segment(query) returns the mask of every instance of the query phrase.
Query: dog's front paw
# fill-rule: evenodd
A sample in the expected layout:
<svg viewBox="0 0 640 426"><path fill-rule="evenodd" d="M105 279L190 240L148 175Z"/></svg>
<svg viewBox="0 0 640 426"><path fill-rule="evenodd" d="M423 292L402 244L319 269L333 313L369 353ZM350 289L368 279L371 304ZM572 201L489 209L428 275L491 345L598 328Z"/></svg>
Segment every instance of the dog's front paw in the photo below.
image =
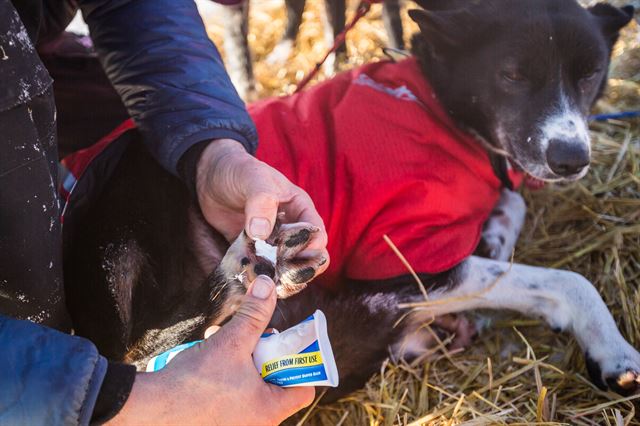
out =
<svg viewBox="0 0 640 426"><path fill-rule="evenodd" d="M526 210L526 206L524 200L521 195L515 192L506 189L502 191L500 199L490 216L484 225L480 242L476 251L476 255L496 260L505 261L509 261L516 243L525 218Z"/></svg>
<svg viewBox="0 0 640 426"><path fill-rule="evenodd" d="M587 352L585 356L587 368L592 380L596 386L603 390L609 389L621 395L625 396L640 392L640 354L629 346L620 353L615 356L605 358L599 361L595 359Z"/></svg>
<svg viewBox="0 0 640 426"><path fill-rule="evenodd" d="M640 390L640 369L636 370L628 370L620 375L616 377L611 379L610 387L616 392L621 394L623 393L634 393Z"/></svg>
<svg viewBox="0 0 640 426"><path fill-rule="evenodd" d="M308 253L303 252L319 228L308 223L301 222L292 224L278 224L269 238L265 241L251 239L243 232L234 242L228 250L220 265L228 280L237 280L245 284L252 281L259 275L266 275L272 278L276 284L276 290L279 298L286 298L299 292L317 275L318 271L327 261L323 254L314 252Z"/></svg>
<svg viewBox="0 0 640 426"><path fill-rule="evenodd" d="M301 222L292 224L282 224L267 241L272 243L277 249L276 276L276 288L278 297L285 298L293 295L305 288L307 284L317 275L318 271L328 260L322 253L316 252L305 253L304 251L319 228L308 223Z"/></svg>

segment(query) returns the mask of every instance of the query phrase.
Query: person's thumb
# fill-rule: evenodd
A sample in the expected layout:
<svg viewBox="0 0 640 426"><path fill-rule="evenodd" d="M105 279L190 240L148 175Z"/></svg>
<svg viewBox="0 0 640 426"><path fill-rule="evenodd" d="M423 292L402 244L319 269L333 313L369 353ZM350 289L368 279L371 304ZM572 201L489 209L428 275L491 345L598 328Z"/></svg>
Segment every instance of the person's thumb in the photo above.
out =
<svg viewBox="0 0 640 426"><path fill-rule="evenodd" d="M267 327L275 309L276 299L275 284L268 276L260 275L249 286L246 294L240 306L229 322L222 327L216 334L224 341L232 341L236 343L234 347L251 355L261 335Z"/></svg>
<svg viewBox="0 0 640 426"><path fill-rule="evenodd" d="M257 191L250 195L247 200L244 211L246 220L245 225L245 230L251 238L257 238L265 240L269 237L274 227L277 215L279 203L277 197L272 193L265 191Z"/></svg>
<svg viewBox="0 0 640 426"><path fill-rule="evenodd" d="M273 395L269 399L273 415L278 424L303 408L308 406L314 401L315 393L315 387L299 387L281 388L274 385L269 385Z"/></svg>

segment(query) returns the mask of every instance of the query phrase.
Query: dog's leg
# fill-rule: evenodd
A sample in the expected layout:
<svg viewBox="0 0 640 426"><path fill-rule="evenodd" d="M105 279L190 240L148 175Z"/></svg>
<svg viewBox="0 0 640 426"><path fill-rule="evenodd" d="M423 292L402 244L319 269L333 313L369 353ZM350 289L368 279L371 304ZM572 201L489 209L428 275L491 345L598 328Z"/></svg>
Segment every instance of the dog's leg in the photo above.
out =
<svg viewBox="0 0 640 426"><path fill-rule="evenodd" d="M385 0L383 4L382 16L384 24L389 40L390 47L402 50L404 49L403 28L400 13L400 7L399 0Z"/></svg>
<svg viewBox="0 0 640 426"><path fill-rule="evenodd" d="M510 260L512 253L525 220L526 206L522 196L516 192L504 189L498 202L484 226L480 243L476 253L477 255L495 260L506 261Z"/></svg>
<svg viewBox="0 0 640 426"><path fill-rule="evenodd" d="M344 30L345 24L345 12L346 4L345 0L325 0L326 16L324 29L325 41L328 47L332 46L337 36ZM328 57L324 65L325 73L331 75L336 72L338 64L346 59L346 44L342 44L337 50Z"/></svg>
<svg viewBox="0 0 640 426"><path fill-rule="evenodd" d="M429 294L430 300L413 315L427 317L480 308L513 310L543 318L555 330L572 332L586 355L588 369L596 385L603 389L609 387L621 395L640 390L640 354L622 337L610 312L592 284L579 274L566 271L506 263L472 256L459 269L455 287L437 289Z"/></svg>
<svg viewBox="0 0 640 426"><path fill-rule="evenodd" d="M269 55L266 60L267 63L272 65L284 63L288 59L292 52L295 41L298 34L302 19L305 4L305 0L286 0L287 22L284 35Z"/></svg>
<svg viewBox="0 0 640 426"><path fill-rule="evenodd" d="M318 268L327 261L321 256L300 257L300 253L305 249L318 228L308 223L297 223L276 226L267 242L275 247L275 265L258 245L243 232L231 245L217 267L206 279L203 284L191 290L189 301L182 300L180 308L192 314L179 316L174 311L172 320L168 323L156 322L159 327L147 330L143 334L129 349L125 359L143 369L150 358L183 342L202 338L206 329L213 325L220 325L233 315L239 306L246 291L246 286L260 274L269 275L276 283L276 290L280 298L287 297L301 291L310 280L314 278ZM208 226L204 219L194 214L192 218L192 236L197 245L194 250L196 257L205 256L215 244L208 234ZM207 268L207 261L200 259L199 263Z"/></svg>
<svg viewBox="0 0 640 426"><path fill-rule="evenodd" d="M221 8L225 24L224 29L224 39L223 46L226 53L226 68L237 91L241 98L246 101L250 101L255 94L255 84L252 65L252 56L248 44L247 36L248 32L249 0L244 0L237 5L225 6Z"/></svg>

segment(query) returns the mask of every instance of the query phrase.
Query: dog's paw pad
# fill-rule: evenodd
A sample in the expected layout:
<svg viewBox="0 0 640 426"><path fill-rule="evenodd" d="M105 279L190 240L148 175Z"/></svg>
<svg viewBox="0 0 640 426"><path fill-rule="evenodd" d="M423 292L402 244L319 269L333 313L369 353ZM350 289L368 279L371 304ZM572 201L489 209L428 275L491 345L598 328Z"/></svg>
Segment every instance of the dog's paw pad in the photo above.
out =
<svg viewBox="0 0 640 426"><path fill-rule="evenodd" d="M294 269L290 269L285 272L281 278L292 283L296 284L300 284L305 283L311 280L315 275L316 269L311 266L305 266L305 267Z"/></svg>
<svg viewBox="0 0 640 426"><path fill-rule="evenodd" d="M278 258L276 266L276 275L278 282L278 296L282 298L288 297L300 291L317 275L318 271L327 261L322 252L310 250L304 252L315 235L320 229L312 224L302 222L281 225L273 237L273 242L278 248Z"/></svg>
<svg viewBox="0 0 640 426"><path fill-rule="evenodd" d="M245 232L242 232L235 241L231 244L221 262L219 268L227 279L232 281L249 282L253 281L258 275L266 275L274 279L276 273L274 263L276 256L277 250L263 241L257 241L249 238Z"/></svg>
<svg viewBox="0 0 640 426"><path fill-rule="evenodd" d="M311 233L309 229L304 228L299 230L294 234L287 237L284 241L284 245L288 248L296 247L307 243L310 237Z"/></svg>
<svg viewBox="0 0 640 426"><path fill-rule="evenodd" d="M280 226L274 238L272 236L273 244L278 248L277 252L278 262L293 258L299 253L306 248L315 233L319 232L319 228L308 223L300 222L302 223L288 224L284 224Z"/></svg>
<svg viewBox="0 0 640 426"><path fill-rule="evenodd" d="M277 266L277 274L279 282L278 291L278 297L285 298L294 295L306 287L307 283L311 281L318 273L321 267L326 263L327 259L323 255L318 255L307 258L300 258L284 260L280 261Z"/></svg>
<svg viewBox="0 0 640 426"><path fill-rule="evenodd" d="M299 284L303 284L312 280L315 276L319 268L326 263L326 259L323 257L317 257L319 258L299 259L287 262L283 265L278 267L280 281L284 283Z"/></svg>
<svg viewBox="0 0 640 426"><path fill-rule="evenodd" d="M302 290L308 282L312 280L327 260L322 251L306 250L315 235L320 229L312 224L301 222L290 224L277 224L271 236L265 241L251 239L243 232L234 242L228 250L220 265L227 279L240 281L246 285L260 275L270 276L275 282L278 296L282 298L288 297Z"/></svg>
<svg viewBox="0 0 640 426"><path fill-rule="evenodd" d="M273 279L275 276L275 270L274 265L269 262L261 261L256 263L253 267L253 274L251 274L252 278L256 277L259 275L264 275L268 276Z"/></svg>

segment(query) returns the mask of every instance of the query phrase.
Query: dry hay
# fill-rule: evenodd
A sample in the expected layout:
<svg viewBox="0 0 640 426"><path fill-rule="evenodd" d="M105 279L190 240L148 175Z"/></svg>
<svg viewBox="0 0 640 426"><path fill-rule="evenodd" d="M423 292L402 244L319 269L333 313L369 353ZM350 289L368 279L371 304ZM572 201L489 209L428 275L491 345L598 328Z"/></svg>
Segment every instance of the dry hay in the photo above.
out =
<svg viewBox="0 0 640 426"><path fill-rule="evenodd" d="M472 348L457 354L438 353L432 360L415 365L387 362L363 389L332 405L313 407L295 419L306 424L380 425L403 424L521 424L640 425L640 396L624 398L597 390L588 379L582 353L570 336L555 334L538 321L515 315L484 316L480 320L492 322ZM640 119L592 124L593 166L585 180L569 185L551 185L540 191L523 190L529 206L527 221L515 254L515 261L574 270L588 277L599 289L624 334L637 348L640 344ZM274 46L284 27L285 15L281 0L253 0L250 26L250 44L253 49L259 96L289 93L324 53L321 0L308 1L295 55L282 68L266 66L262 61ZM627 109L640 109L640 34L637 23L633 23L616 47L609 93L597 106L598 112L612 112ZM347 38L350 61L347 67L383 58L382 50L386 37L380 18L380 6L376 5ZM220 47L222 29L215 19L207 18L210 34ZM412 33L416 30L405 14L405 33ZM350 11L356 4L350 1Z"/></svg>

